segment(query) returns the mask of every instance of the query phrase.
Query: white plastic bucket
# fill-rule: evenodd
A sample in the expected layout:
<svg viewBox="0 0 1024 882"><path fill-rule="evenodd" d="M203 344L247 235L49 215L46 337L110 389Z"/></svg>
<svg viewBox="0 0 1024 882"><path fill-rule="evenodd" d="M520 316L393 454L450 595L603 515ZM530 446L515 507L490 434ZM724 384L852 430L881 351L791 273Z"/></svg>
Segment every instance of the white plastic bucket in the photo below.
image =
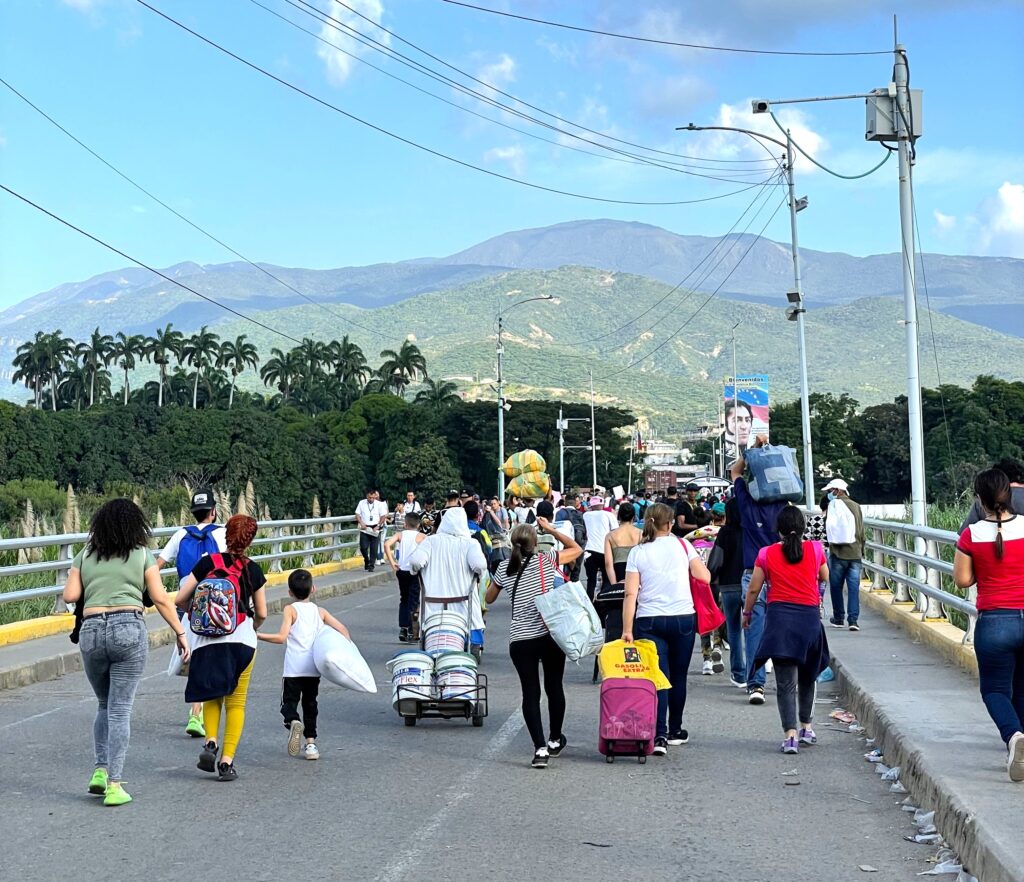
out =
<svg viewBox="0 0 1024 882"><path fill-rule="evenodd" d="M392 698L394 706L399 707L399 702L414 702L421 699L429 700L433 697L432 690L434 667L434 659L426 653L416 650L409 650L398 654L385 663L392 675L393 694Z"/></svg>
<svg viewBox="0 0 1024 882"><path fill-rule="evenodd" d="M424 637L424 651L434 658L448 652L464 652L469 632L466 616L460 613L448 610L433 614L427 617L422 626Z"/></svg>
<svg viewBox="0 0 1024 882"><path fill-rule="evenodd" d="M438 657L435 661L436 682L442 700L462 699L476 702L475 692L468 692L468 688L477 686L477 661L471 654L463 652L450 652Z"/></svg>

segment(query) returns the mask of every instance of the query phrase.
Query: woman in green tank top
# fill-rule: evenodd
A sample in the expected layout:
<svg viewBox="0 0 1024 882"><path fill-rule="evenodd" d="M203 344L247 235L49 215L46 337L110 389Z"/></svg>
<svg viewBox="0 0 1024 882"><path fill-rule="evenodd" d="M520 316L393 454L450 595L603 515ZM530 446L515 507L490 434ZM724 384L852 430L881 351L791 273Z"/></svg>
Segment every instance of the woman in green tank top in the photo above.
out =
<svg viewBox="0 0 1024 882"><path fill-rule="evenodd" d="M104 797L104 805L119 806L133 799L122 787L121 779L130 733L130 718L135 694L147 660L148 632L143 617L143 591L147 591L161 617L177 634L177 646L184 660L188 659L189 647L173 603L164 590L155 558L148 547L152 534L143 512L129 499L113 499L102 506L93 517L88 542L72 561L63 595L65 602L84 606L79 640L84 669L99 703L94 723L95 769L87 791Z"/></svg>

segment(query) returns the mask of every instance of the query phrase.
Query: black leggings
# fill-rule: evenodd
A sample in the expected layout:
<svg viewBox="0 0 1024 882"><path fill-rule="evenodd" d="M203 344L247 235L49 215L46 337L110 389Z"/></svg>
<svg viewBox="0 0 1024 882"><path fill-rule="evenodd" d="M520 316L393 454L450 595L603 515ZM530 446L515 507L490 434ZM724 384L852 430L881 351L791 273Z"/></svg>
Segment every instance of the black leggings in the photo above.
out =
<svg viewBox="0 0 1024 882"><path fill-rule="evenodd" d="M510 656L521 681L522 693L522 710L526 725L536 749L546 746L540 710L541 690L539 666L543 666L544 680L544 691L547 697L550 720L550 735L552 740L556 740L561 736L566 707L562 681L566 656L549 634L537 638L511 641L509 648Z"/></svg>
<svg viewBox="0 0 1024 882"><path fill-rule="evenodd" d="M298 706L301 699L302 709L302 721L304 725L304 738L317 738L318 694L320 682L320 677L284 677L283 683L281 712L286 726L290 726L292 722L299 719Z"/></svg>
<svg viewBox="0 0 1024 882"><path fill-rule="evenodd" d="M811 668L799 665L795 661L785 660L775 660L774 665L777 693L777 703L783 730L786 731L798 728L798 722L810 724L813 720L813 714L816 690L816 672Z"/></svg>
<svg viewBox="0 0 1024 882"><path fill-rule="evenodd" d="M605 560L603 552L587 552L584 561L584 567L587 578L586 588L588 596L592 601L594 598L599 575L604 565ZM602 575L602 582L605 580Z"/></svg>

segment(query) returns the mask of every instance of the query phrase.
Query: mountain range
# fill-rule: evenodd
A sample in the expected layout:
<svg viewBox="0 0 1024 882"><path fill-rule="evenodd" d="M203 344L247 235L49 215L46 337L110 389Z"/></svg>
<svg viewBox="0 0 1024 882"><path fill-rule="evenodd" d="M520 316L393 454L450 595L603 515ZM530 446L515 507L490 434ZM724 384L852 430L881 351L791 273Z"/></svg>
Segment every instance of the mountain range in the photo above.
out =
<svg viewBox="0 0 1024 882"><path fill-rule="evenodd" d="M796 391L795 326L784 320L785 293L793 285L790 246L752 237L711 238L679 235L645 224L593 219L504 234L450 256L327 270L230 263L202 266L186 261L162 271L168 276L292 336L338 337L348 332L371 356L412 334L436 373L460 377L468 395L494 394L486 387L494 372L494 324L499 305L550 292L556 303L529 303L508 316L507 374L520 394L580 396L592 366L598 398L670 420L712 407L721 377L731 371L730 333L737 320L739 369L772 373L775 394L790 398ZM867 405L900 393L904 371L900 255L855 256L802 249L811 388L819 391L849 392ZM919 275L923 381L934 386L936 359L943 382L968 383L978 374L1018 375L1024 351L1024 259L925 255ZM57 329L82 340L98 325L107 332L149 333L169 322L187 333L207 323L224 337L246 332L264 351L289 343L238 318L147 270L127 268L59 286L0 312L0 381L9 380L13 350L37 331ZM3 396L24 398L24 390L0 382ZM937 357L930 350L934 329Z"/></svg>

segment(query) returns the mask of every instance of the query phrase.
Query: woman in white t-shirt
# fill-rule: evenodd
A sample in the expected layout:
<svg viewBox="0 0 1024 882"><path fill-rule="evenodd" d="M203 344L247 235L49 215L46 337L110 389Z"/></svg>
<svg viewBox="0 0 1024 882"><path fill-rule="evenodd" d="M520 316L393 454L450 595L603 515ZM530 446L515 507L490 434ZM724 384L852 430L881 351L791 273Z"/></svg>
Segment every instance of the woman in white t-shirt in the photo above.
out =
<svg viewBox="0 0 1024 882"><path fill-rule="evenodd" d="M665 756L669 745L679 745L688 742L688 732L681 726L686 697L686 678L696 636L696 614L690 587L690 576L710 582L710 574L691 543L670 534L675 512L666 505L658 503L647 510L641 543L634 547L627 558L622 639L628 643L636 639L651 639L657 647L660 668L672 684L671 689L658 691L658 714L654 755Z"/></svg>

